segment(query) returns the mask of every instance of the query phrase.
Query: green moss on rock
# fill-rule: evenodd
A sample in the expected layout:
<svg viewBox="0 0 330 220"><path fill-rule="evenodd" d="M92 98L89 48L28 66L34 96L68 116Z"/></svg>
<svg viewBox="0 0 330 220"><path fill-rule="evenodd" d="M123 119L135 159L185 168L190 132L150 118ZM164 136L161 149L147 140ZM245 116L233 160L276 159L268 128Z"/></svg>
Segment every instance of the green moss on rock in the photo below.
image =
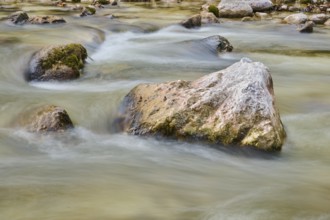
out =
<svg viewBox="0 0 330 220"><path fill-rule="evenodd" d="M212 13L217 17L219 18L220 17L219 13L219 9L214 5L210 5L208 8L208 11Z"/></svg>

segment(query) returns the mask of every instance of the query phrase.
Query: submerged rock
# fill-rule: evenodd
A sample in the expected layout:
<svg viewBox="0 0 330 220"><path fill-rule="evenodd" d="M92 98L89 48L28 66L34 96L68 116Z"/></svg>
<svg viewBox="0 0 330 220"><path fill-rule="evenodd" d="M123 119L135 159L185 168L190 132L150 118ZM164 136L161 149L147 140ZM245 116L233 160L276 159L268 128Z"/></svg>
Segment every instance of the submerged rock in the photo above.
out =
<svg viewBox="0 0 330 220"><path fill-rule="evenodd" d="M26 74L27 81L45 81L54 80L61 81L74 79L79 78L80 74L80 70L84 67L85 60L87 57L87 52L85 48L80 44L66 44L68 45L54 46L46 47L35 53L31 59L29 69Z"/></svg>
<svg viewBox="0 0 330 220"><path fill-rule="evenodd" d="M288 16L284 18L284 22L288 23L289 24L300 24L305 23L308 19L307 15L306 15L302 13L297 13L299 14L293 14Z"/></svg>
<svg viewBox="0 0 330 220"><path fill-rule="evenodd" d="M52 16L36 16L29 18L28 22L31 24L53 24L62 23L66 23L66 22L62 17L54 16L50 15Z"/></svg>
<svg viewBox="0 0 330 220"><path fill-rule="evenodd" d="M121 114L117 121L121 130L134 135L158 135L187 140L200 140L215 144L249 146L268 151L276 151L281 150L286 134L281 121L279 113L274 104L274 94L272 80L269 70L264 64L245 58L225 69L205 76L194 81L177 81L155 84L140 84L130 91L123 101Z"/></svg>
<svg viewBox="0 0 330 220"><path fill-rule="evenodd" d="M8 17L11 21L12 22L15 24L22 24L26 23L29 19L29 17L27 13L23 11L19 11L17 12L16 12L12 14Z"/></svg>
<svg viewBox="0 0 330 220"><path fill-rule="evenodd" d="M57 106L51 105L46 105L33 110L27 113L22 117L18 123L21 127L25 128L29 132L41 133L50 132L59 132L74 128L74 126L69 116L66 111L62 108Z"/></svg>
<svg viewBox="0 0 330 220"><path fill-rule="evenodd" d="M190 29L191 28L199 27L201 26L201 22L202 18L200 14L196 14L198 15L195 15L191 17L186 20L182 21L180 24L186 28Z"/></svg>

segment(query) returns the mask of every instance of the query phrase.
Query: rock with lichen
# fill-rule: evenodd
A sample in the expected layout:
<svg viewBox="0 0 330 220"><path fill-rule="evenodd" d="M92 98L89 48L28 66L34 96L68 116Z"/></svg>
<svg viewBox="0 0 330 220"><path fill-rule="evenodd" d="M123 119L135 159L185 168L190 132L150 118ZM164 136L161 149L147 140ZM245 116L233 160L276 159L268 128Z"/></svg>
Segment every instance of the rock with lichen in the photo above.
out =
<svg viewBox="0 0 330 220"><path fill-rule="evenodd" d="M57 132L61 132L73 128L74 126L67 112L62 108L57 106L51 105L47 105L31 110L22 115L17 122L18 126L22 127L30 132L37 133Z"/></svg>
<svg viewBox="0 0 330 220"><path fill-rule="evenodd" d="M279 112L276 108L272 79L268 68L260 62L254 62L244 57L242 60L223 70L209 74L194 81L177 81L155 84L141 84L132 89L124 99L121 109L120 115L116 121L119 129L130 134L148 136L162 136L185 140L199 140L214 144L244 146L248 146L267 151L280 151L286 136L284 128L281 121Z"/></svg>
<svg viewBox="0 0 330 220"><path fill-rule="evenodd" d="M80 71L84 66L85 60L87 57L87 52L85 48L80 44L69 44L65 45L57 46L52 46L46 47L35 53L32 57L30 62L28 71L26 73L26 81L47 81L51 80L62 81L76 79L80 77Z"/></svg>

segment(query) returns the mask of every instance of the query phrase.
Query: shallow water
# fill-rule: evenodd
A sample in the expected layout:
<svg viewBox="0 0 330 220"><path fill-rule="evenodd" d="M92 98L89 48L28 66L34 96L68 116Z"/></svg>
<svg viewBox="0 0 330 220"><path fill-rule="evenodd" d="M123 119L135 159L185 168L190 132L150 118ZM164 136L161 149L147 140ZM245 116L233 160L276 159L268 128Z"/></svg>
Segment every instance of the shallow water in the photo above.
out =
<svg viewBox="0 0 330 220"><path fill-rule="evenodd" d="M211 25L198 29L188 30L174 24L196 11L196 4L183 11L183 6L160 5L156 10L145 4L132 5L124 3L121 8L103 9L94 17L80 18L73 12L38 4L17 4L30 14L57 14L65 17L68 23L51 26L13 26L3 19L0 23L0 211L0 219L22 220L49 219L55 220L126 219L188 219L214 220L220 219L330 219L330 178L329 174L330 136L330 75L329 71L330 29L317 27L312 35L299 34L293 26L265 22L243 23L229 20L219 25ZM264 63L270 68L273 78L277 105L289 137L280 154L265 156L246 151L231 152L211 148L200 144L136 137L112 132L111 123L125 94L136 85L143 82L160 82L179 79L192 80L204 75L225 68L243 57L247 57ZM43 46L72 42L80 42L88 49L89 57L82 78L76 81L61 83L25 83L23 75L31 54ZM40 137L11 126L20 113L43 104L54 104L66 108L77 128L68 134ZM234 52L216 55L187 43L217 34L227 37L234 47ZM9 14L9 10L0 10L0 19ZM109 19L108 14L114 14L118 19Z"/></svg>

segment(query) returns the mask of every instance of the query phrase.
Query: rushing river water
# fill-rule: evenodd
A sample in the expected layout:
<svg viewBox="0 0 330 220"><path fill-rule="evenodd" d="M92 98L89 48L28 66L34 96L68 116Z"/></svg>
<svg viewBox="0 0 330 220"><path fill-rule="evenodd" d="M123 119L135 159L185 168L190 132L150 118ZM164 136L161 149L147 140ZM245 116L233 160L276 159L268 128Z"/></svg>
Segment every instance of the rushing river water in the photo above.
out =
<svg viewBox="0 0 330 220"><path fill-rule="evenodd" d="M99 10L94 17L78 18L77 13L39 4L21 4L16 6L32 15L41 14L51 14L63 16L67 20L66 24L40 26L36 25L15 26L3 19L0 23L0 220L104 220L113 219L138 220L173 219L177 220L260 219L330 219L330 62L330 28L316 27L313 34L300 34L294 26L279 24L271 21L247 23L232 21L190 30L174 24L198 10L198 0L195 5L182 9L190 4L183 2L180 7L162 7L152 9L143 4L136 6L124 4L119 8ZM247 57L264 63L270 68L273 78L277 105L288 134L287 140L280 155L262 156L252 155L248 152L228 152L214 149L198 144L130 136L112 131L111 125L123 97L136 85L143 82L160 82L180 79L191 80L226 67L243 57ZM82 43L88 50L89 58L82 79L63 83L26 83L23 74L32 53L44 46L72 42ZM54 104L65 108L76 125L76 130L61 136L38 136L10 126L22 112L43 104ZM217 56L192 45L186 42L218 34L224 36L234 45L234 51ZM15 9L0 9L0 19L5 17ZM111 20L109 14L114 14L117 18Z"/></svg>

